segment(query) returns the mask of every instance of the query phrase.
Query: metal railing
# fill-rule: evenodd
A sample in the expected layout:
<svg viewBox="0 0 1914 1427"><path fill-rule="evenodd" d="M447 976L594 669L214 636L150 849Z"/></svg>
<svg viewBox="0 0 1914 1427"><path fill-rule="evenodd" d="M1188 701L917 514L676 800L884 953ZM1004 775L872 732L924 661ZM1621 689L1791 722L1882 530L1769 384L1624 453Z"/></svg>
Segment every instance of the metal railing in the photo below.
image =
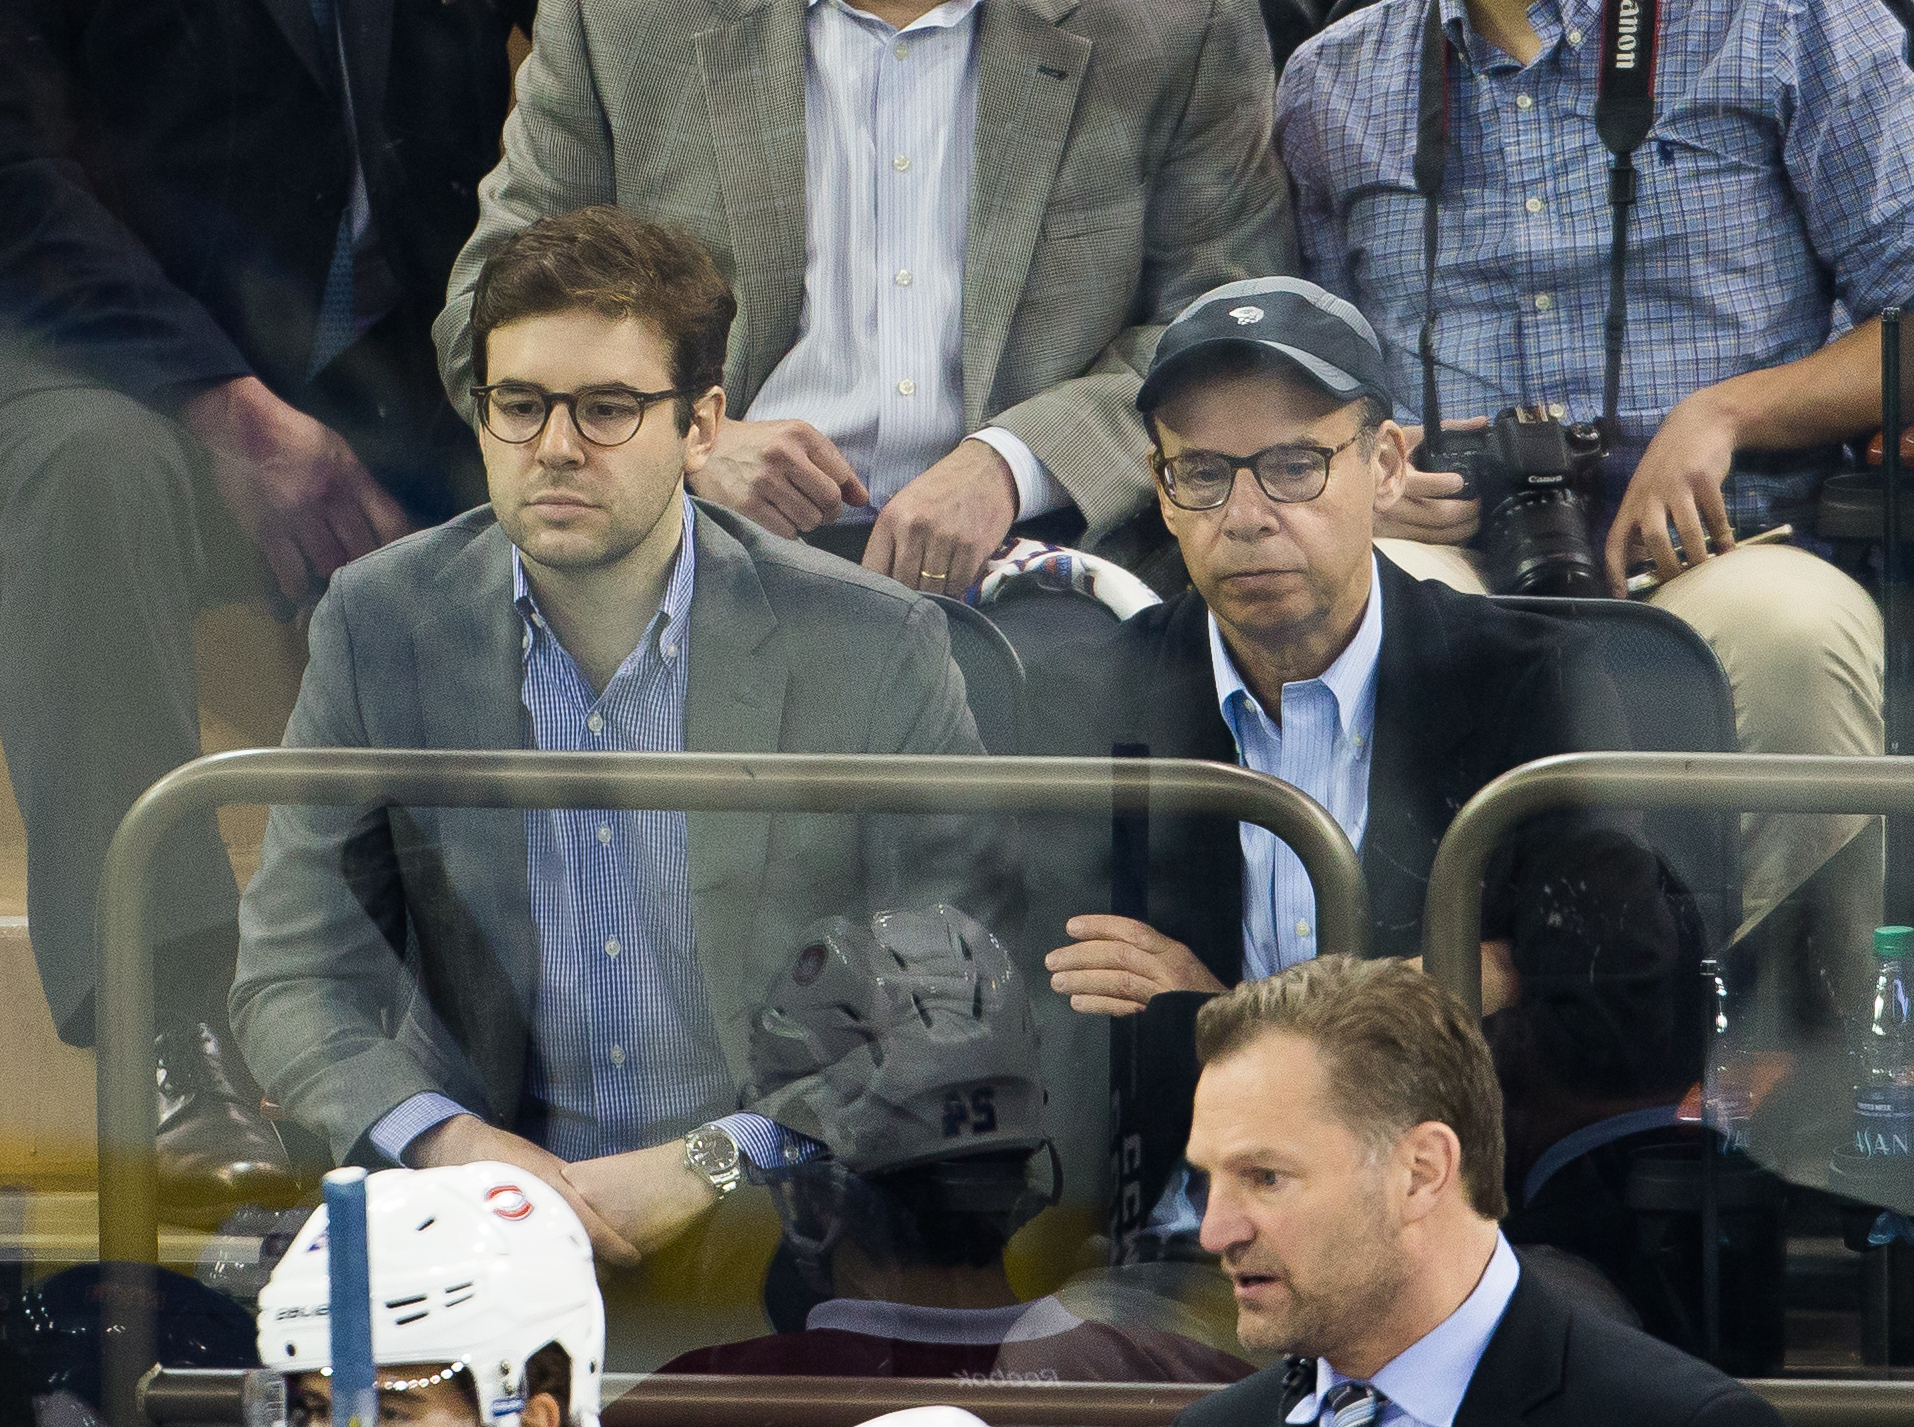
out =
<svg viewBox="0 0 1914 1427"><path fill-rule="evenodd" d="M136 1423L135 1386L153 1361L148 1289L139 1267L157 1262L152 931L146 924L148 881L155 852L182 820L230 804L393 805L511 808L579 807L687 811L930 814L1038 812L1102 815L1145 810L1171 814L1210 814L1262 825L1297 851L1316 891L1322 947L1362 954L1367 950L1370 917L1359 861L1347 837L1325 809L1289 784L1241 768L1198 761L773 754L573 754L399 750L278 749L241 751L200 758L157 781L129 810L109 848L102 885L98 979L99 1248L101 1260L120 1264L105 1279L103 1404L114 1427Z"/></svg>
<svg viewBox="0 0 1914 1427"><path fill-rule="evenodd" d="M1914 759L1896 757L1787 756L1710 753L1578 753L1545 758L1508 771L1478 791L1457 814L1438 848L1429 880L1423 924L1424 967L1429 974L1479 1012L1481 1004L1480 957L1481 884L1486 866L1497 845L1516 825L1538 814L1573 805L1605 805L1630 809L1679 808L1721 812L1914 813Z"/></svg>
<svg viewBox="0 0 1914 1427"><path fill-rule="evenodd" d="M1214 1390L1213 1386L1170 1383L994 1383L939 1379L650 1375L618 1393L608 1381L602 1416L604 1427L853 1427L881 1414L915 1406L956 1404L994 1427L1165 1427L1177 1414ZM1914 1422L1914 1382L1764 1379L1747 1384L1774 1405L1791 1427L1907 1427ZM145 1387L141 1404L156 1427L204 1427L242 1423L243 1371L182 1371L157 1373Z"/></svg>

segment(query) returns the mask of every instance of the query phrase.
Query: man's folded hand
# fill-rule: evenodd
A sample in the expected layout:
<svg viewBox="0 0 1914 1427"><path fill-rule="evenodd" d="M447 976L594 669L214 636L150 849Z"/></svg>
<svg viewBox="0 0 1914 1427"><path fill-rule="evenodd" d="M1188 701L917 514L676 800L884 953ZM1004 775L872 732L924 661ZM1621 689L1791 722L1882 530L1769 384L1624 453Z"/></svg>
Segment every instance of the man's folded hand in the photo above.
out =
<svg viewBox="0 0 1914 1427"><path fill-rule="evenodd" d="M605 1222L640 1256L651 1254L683 1233L695 1220L718 1203L718 1193L709 1183L686 1166L684 1144L675 1138L662 1145L568 1164L563 1171L571 1190L582 1196Z"/></svg>
<svg viewBox="0 0 1914 1427"><path fill-rule="evenodd" d="M639 1262L640 1251L610 1224L570 1180L566 1162L528 1140L493 1126L469 1113L449 1119L421 1134L408 1149L405 1157L412 1168L426 1168L493 1160L521 1167L561 1193L580 1218L589 1235L596 1260L601 1264L629 1267Z"/></svg>
<svg viewBox="0 0 1914 1427"><path fill-rule="evenodd" d="M1064 930L1078 941L1050 952L1045 959L1053 990L1068 996L1073 1009L1086 1014L1127 1015L1141 1011L1158 992L1185 990L1219 993L1227 989L1185 945L1165 936L1139 920L1111 915L1085 915L1071 918Z"/></svg>
<svg viewBox="0 0 1914 1427"><path fill-rule="evenodd" d="M797 419L762 421L726 420L720 424L717 442L702 469L686 477L692 493L743 514L774 533L789 538L838 520L845 504L859 506L869 503L869 493L835 444L809 424Z"/></svg>

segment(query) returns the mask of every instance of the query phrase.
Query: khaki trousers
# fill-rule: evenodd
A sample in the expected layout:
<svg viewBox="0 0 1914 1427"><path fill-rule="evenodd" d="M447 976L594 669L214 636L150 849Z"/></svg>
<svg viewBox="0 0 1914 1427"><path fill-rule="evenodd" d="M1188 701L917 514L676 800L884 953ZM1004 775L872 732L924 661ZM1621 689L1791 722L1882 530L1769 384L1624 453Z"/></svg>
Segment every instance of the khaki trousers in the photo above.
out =
<svg viewBox="0 0 1914 1427"><path fill-rule="evenodd" d="M1881 616L1871 597L1848 576L1809 552L1786 546L1747 547L1705 563L1655 591L1647 601L1680 617L1712 647L1728 677L1742 750L1747 753L1877 755L1885 751L1882 706L1884 639ZM1750 932L1773 908L1827 864L1810 893L1818 939L1841 962L1871 955L1869 938L1882 913L1883 850L1879 817L1758 813L1743 816L1743 918L1736 940ZM1463 592L1486 593L1476 553L1464 548L1378 538L1376 548L1416 578L1437 580Z"/></svg>

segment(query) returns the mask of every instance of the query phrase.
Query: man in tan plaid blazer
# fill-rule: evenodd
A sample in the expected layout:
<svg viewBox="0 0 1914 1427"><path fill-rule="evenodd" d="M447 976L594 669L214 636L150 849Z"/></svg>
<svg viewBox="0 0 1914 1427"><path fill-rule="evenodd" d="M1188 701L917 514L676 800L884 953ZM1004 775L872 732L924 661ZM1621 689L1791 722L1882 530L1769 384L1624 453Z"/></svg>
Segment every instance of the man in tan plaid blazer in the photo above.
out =
<svg viewBox="0 0 1914 1427"><path fill-rule="evenodd" d="M1148 442L1133 401L1159 331L1190 299L1227 280L1295 271L1296 253L1285 176L1270 144L1274 70L1255 0L862 0L854 11L846 0L543 0L499 166L482 184L480 224L457 263L435 332L448 391L470 412L469 304L478 269L510 233L545 215L606 203L690 230L711 249L741 303L725 370L731 412L704 496L739 509L780 534L853 535L821 542L917 588L958 594L1015 522L1032 514L1030 470L1050 493L1043 533L1074 533L1092 548L1151 500ZM862 25L883 63L964 24L961 103L931 117L935 150L969 169L925 174L916 194L968 192L948 251L961 255L961 284L948 284L947 351L921 353L919 382L891 382L876 396L948 402L950 434L890 488L838 451L833 397L785 393L774 422L752 404L807 333L815 347L828 306L806 292L834 271L872 285L871 302L898 300L882 250L824 263L846 241L835 227L894 167L884 134L823 132L818 113L856 128L860 102L821 105L848 62L820 38L822 23ZM833 157L833 153L876 152L863 183L806 195ZM865 342L853 334L822 355L856 361ZM1003 454L1022 447L1022 471Z"/></svg>

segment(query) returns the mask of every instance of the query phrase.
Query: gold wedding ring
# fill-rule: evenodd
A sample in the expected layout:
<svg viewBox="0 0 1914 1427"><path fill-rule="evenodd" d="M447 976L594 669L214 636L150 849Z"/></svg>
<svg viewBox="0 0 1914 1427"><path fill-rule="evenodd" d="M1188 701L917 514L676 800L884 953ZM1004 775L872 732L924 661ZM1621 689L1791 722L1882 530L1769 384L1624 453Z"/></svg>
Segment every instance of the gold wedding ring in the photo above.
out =
<svg viewBox="0 0 1914 1427"><path fill-rule="evenodd" d="M933 579L941 582L947 579L948 572L932 572L920 569L920 578L925 579Z"/></svg>

